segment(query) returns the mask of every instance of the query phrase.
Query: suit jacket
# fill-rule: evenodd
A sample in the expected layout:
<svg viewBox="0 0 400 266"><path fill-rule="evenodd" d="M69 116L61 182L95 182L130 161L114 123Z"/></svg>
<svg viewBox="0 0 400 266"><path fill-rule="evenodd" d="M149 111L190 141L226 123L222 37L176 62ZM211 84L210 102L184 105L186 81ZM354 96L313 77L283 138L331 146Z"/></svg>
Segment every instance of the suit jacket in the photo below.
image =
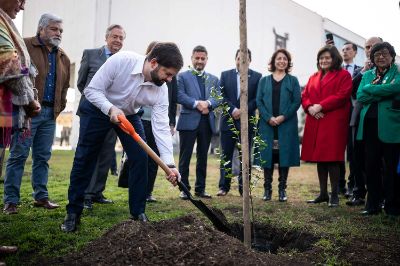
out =
<svg viewBox="0 0 400 266"><path fill-rule="evenodd" d="M202 115L200 111L199 112L195 106L194 108L195 101L201 99L201 94L200 87L198 83L196 75L190 70L178 74L178 103L182 105L177 125L177 130L194 130L198 127ZM219 103L217 99L213 98L210 94L212 89L219 90L219 81L217 77L211 74L204 72L205 84L205 98L211 102L210 111L208 115L211 129L214 134L216 134L215 115L213 109L217 107Z"/></svg>
<svg viewBox="0 0 400 266"><path fill-rule="evenodd" d="M78 73L78 77L77 86L80 92L83 93L83 91L89 84L95 74L102 65L106 62L107 58L105 51L104 45L103 47L94 49L84 49L83 54L81 61L80 66Z"/></svg>
<svg viewBox="0 0 400 266"><path fill-rule="evenodd" d="M169 121L169 125L175 127L176 123L177 103L177 80L176 76L174 76L171 82L168 82L166 83L168 87L169 105L168 111Z"/></svg>
<svg viewBox="0 0 400 266"><path fill-rule="evenodd" d="M81 61L80 66L78 73L78 77L77 86L82 95L81 94L80 104L85 97L83 93L84 89L88 86L93 77L101 66L106 62L107 56L105 51L105 47L93 49L84 49L83 54ZM78 117L80 114L80 110L78 107L77 113Z"/></svg>
<svg viewBox="0 0 400 266"><path fill-rule="evenodd" d="M328 72L322 80L322 72L320 71L312 75L302 93L302 105L306 114L306 119L301 154L301 159L305 161L318 162L323 162L344 161L345 148L347 143L350 112L350 103L349 99L351 94L352 82L350 74L346 70L342 69ZM308 107L314 104L320 104L325 117L317 119L308 114Z"/></svg>
<svg viewBox="0 0 400 266"><path fill-rule="evenodd" d="M65 108L67 100L66 97L69 86L70 76L70 60L63 50L59 47L56 57L56 74L54 106L54 118L55 120L58 116ZM26 45L32 61L38 70L38 74L35 78L35 86L38 91L38 100L41 102L43 99L47 75L49 71L48 52L47 48L42 45L39 41L35 35L34 37L26 38L24 40Z"/></svg>
<svg viewBox="0 0 400 266"><path fill-rule="evenodd" d="M237 74L236 69L230 69L232 70L225 71L221 73L220 85L221 91L223 98L223 102L227 104L229 107L228 113L229 112L230 116L235 108L240 109L240 98L238 94ZM248 117L255 116L255 111L257 108L256 99L258 84L261 77L261 73L249 69L248 74ZM227 131L231 129L228 122L229 116L227 115L222 115L220 122L220 127L221 131ZM235 127L240 130L240 120L235 120Z"/></svg>

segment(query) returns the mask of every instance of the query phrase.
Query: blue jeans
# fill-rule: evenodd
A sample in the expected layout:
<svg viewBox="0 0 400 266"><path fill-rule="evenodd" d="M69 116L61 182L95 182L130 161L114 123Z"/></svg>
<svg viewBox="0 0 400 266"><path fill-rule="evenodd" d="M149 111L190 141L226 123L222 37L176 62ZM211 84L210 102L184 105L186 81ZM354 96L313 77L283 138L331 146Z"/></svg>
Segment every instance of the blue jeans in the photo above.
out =
<svg viewBox="0 0 400 266"><path fill-rule="evenodd" d="M48 199L48 192L47 188L48 178L48 160L50 159L56 124L54 118L54 109L49 107L42 106L41 113L36 117L32 118L31 132L31 136L27 137L23 136L23 133L15 130L12 135L9 157L6 164L6 171L4 183L4 203L9 203L18 204L20 199L20 188L25 165L27 159L31 148L32 148L32 171L31 182L33 190L32 196L36 200Z"/></svg>
<svg viewBox="0 0 400 266"><path fill-rule="evenodd" d="M147 183L147 155L143 149L135 142L131 136L125 133L116 125L110 122L110 118L87 100L85 98L80 104L79 108L80 112L80 128L78 144L76 150L70 177L70 183L68 191L68 198L69 202L66 208L68 213L81 214L83 210L84 197L86 189L90 183L96 164L98 155L101 149L105 138L109 130L113 128L116 132L128 157L129 175L128 183L129 189L129 207L131 215L138 215L145 212ZM139 115L130 115L126 117L132 124L139 135L145 139L143 126Z"/></svg>

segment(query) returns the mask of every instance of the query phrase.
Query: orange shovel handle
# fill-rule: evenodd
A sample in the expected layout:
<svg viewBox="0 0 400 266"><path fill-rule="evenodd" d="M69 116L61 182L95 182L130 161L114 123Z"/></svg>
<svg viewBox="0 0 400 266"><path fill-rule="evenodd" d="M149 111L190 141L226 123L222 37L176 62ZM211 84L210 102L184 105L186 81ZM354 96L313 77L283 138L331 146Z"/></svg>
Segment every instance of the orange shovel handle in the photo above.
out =
<svg viewBox="0 0 400 266"><path fill-rule="evenodd" d="M126 133L133 137L133 138L144 150L165 172L168 175L172 174L170 169L161 159L147 144L140 136L141 135L137 134L133 126L129 121L124 115L117 115L118 119L121 123L119 125L120 128Z"/></svg>

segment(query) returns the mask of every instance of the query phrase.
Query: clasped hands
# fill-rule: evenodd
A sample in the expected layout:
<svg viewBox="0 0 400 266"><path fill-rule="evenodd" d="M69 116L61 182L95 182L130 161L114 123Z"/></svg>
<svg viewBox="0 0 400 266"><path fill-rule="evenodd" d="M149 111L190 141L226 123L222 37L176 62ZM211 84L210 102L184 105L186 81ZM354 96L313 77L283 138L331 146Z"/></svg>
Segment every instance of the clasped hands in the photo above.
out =
<svg viewBox="0 0 400 266"><path fill-rule="evenodd" d="M198 110L204 115L208 114L209 112L209 102L207 101L200 101L202 100L198 101L196 106L197 110Z"/></svg>
<svg viewBox="0 0 400 266"><path fill-rule="evenodd" d="M309 107L308 108L308 113L316 119L319 119L324 117L324 113L322 111L322 106L319 104L314 104Z"/></svg>
<svg viewBox="0 0 400 266"><path fill-rule="evenodd" d="M279 126L285 119L286 118L282 115L280 115L276 117L271 117L269 121L268 122L271 126L276 127L274 126Z"/></svg>

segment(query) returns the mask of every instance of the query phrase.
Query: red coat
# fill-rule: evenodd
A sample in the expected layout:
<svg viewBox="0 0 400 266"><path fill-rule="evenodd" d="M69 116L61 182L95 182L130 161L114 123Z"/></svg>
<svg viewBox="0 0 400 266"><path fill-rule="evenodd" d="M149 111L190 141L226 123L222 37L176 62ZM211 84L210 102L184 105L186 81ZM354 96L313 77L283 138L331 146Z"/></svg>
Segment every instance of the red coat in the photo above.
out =
<svg viewBox="0 0 400 266"><path fill-rule="evenodd" d="M325 77L321 80L322 72L318 72L312 75L302 93L302 105L306 113L306 119L302 145L301 159L305 161L316 162L323 162L344 161L344 155L347 142L349 123L350 101L352 86L352 80L350 75L347 71L342 69L328 72ZM307 108L313 104L320 104L322 107L322 111L325 115L324 118L316 119L308 114Z"/></svg>

